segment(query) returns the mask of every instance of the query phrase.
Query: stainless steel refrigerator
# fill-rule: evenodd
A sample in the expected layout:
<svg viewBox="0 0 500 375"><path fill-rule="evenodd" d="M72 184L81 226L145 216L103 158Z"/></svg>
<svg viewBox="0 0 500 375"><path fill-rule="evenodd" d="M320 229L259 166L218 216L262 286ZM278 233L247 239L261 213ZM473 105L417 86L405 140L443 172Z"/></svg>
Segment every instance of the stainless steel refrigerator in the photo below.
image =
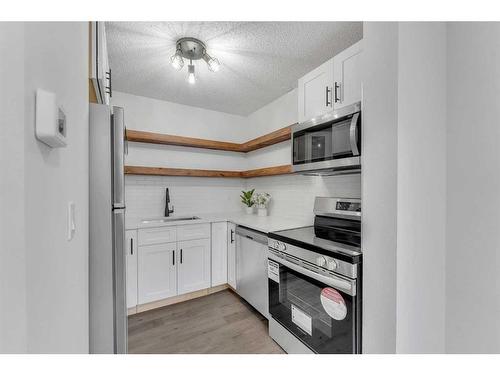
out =
<svg viewBox="0 0 500 375"><path fill-rule="evenodd" d="M90 233L89 244L89 335L90 353L127 353L127 322L125 276L125 200L124 177L125 130L123 108L97 104L90 104L89 159L90 186L89 229Z"/></svg>

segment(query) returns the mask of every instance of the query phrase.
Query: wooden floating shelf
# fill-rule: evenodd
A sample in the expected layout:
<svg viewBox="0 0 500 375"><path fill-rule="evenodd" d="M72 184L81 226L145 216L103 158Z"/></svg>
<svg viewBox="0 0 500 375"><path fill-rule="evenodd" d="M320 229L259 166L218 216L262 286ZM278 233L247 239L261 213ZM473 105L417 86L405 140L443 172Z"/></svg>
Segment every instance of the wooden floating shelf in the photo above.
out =
<svg viewBox="0 0 500 375"><path fill-rule="evenodd" d="M132 166L125 166L125 174L136 175L172 176L203 177L213 177L236 178L247 178L269 176L283 175L292 173L291 165L283 165L281 166L269 167L244 171L231 171L213 170L191 169L174 168L154 167Z"/></svg>
<svg viewBox="0 0 500 375"><path fill-rule="evenodd" d="M252 151L279 143L289 140L291 137L291 129L292 125L286 127L243 143L236 143L202 139L164 134L133 130L126 130L126 136L128 141L145 143L160 144L199 148L246 153Z"/></svg>

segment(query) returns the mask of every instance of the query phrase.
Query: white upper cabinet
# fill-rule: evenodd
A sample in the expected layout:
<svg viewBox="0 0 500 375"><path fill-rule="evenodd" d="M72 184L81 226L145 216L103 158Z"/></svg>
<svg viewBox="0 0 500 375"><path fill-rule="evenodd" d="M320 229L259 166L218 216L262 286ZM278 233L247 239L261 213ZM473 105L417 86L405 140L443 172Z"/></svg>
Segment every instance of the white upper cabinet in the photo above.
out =
<svg viewBox="0 0 500 375"><path fill-rule="evenodd" d="M197 240L181 241L177 244L178 250L178 294L183 294L210 287L210 239L201 239Z"/></svg>
<svg viewBox="0 0 500 375"><path fill-rule="evenodd" d="M333 109L332 97L333 81L333 59L331 59L298 80L298 122L300 123L320 115L327 113Z"/></svg>
<svg viewBox="0 0 500 375"><path fill-rule="evenodd" d="M301 123L309 120L313 118L344 107L359 101L361 101L361 89L362 91L361 72L362 40L348 48L298 80L298 122Z"/></svg>
<svg viewBox="0 0 500 375"><path fill-rule="evenodd" d="M138 303L142 304L170 297L177 295L176 254L176 242L167 243L144 246L139 246L138 267Z"/></svg>
<svg viewBox="0 0 500 375"><path fill-rule="evenodd" d="M112 81L111 70L109 64L105 28L105 22L90 22L90 75L97 102L103 104L109 104L112 93Z"/></svg>
<svg viewBox="0 0 500 375"><path fill-rule="evenodd" d="M228 227L227 222L218 222L212 223L211 234L211 252L212 256L211 273L211 286L213 287L227 283L228 263L227 263L228 245Z"/></svg>
<svg viewBox="0 0 500 375"><path fill-rule="evenodd" d="M138 292L137 288L138 282L137 278L138 274L137 269L138 256L137 245L137 230L127 230L125 233L126 240L125 244L126 258L126 290L127 308L134 308L137 304Z"/></svg>
<svg viewBox="0 0 500 375"><path fill-rule="evenodd" d="M227 226L227 283L234 289L236 289L236 235L235 233L236 227L234 223L228 223Z"/></svg>
<svg viewBox="0 0 500 375"><path fill-rule="evenodd" d="M362 41L360 41L340 53L333 58L334 85L333 98L333 109L339 109L352 104L361 100L361 92L362 88L361 73Z"/></svg>

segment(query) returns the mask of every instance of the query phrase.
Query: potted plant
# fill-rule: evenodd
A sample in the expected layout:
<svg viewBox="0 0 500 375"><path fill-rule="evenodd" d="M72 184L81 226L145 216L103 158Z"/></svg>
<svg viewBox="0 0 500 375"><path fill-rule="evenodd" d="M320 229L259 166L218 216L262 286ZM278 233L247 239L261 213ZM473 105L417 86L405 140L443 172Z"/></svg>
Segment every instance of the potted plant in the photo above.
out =
<svg viewBox="0 0 500 375"><path fill-rule="evenodd" d="M255 189L251 189L253 190L246 191L242 191L242 195L240 195L242 202L246 207L246 213L248 214L252 214L253 212L253 204L254 206L253 196Z"/></svg>
<svg viewBox="0 0 500 375"><path fill-rule="evenodd" d="M254 195L253 200L256 205L258 209L258 216L267 216L268 212L267 211L267 207L269 202L271 198L271 195L267 193L258 193Z"/></svg>

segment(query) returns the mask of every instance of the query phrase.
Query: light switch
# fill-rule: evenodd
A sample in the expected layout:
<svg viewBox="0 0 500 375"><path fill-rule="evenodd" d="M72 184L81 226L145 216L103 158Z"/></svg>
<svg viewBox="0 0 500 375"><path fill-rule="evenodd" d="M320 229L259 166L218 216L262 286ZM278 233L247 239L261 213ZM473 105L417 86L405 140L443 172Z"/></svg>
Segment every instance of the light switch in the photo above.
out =
<svg viewBox="0 0 500 375"><path fill-rule="evenodd" d="M69 202L68 205L68 219L67 238L69 242L73 239L76 228L75 219L75 203L73 202Z"/></svg>

